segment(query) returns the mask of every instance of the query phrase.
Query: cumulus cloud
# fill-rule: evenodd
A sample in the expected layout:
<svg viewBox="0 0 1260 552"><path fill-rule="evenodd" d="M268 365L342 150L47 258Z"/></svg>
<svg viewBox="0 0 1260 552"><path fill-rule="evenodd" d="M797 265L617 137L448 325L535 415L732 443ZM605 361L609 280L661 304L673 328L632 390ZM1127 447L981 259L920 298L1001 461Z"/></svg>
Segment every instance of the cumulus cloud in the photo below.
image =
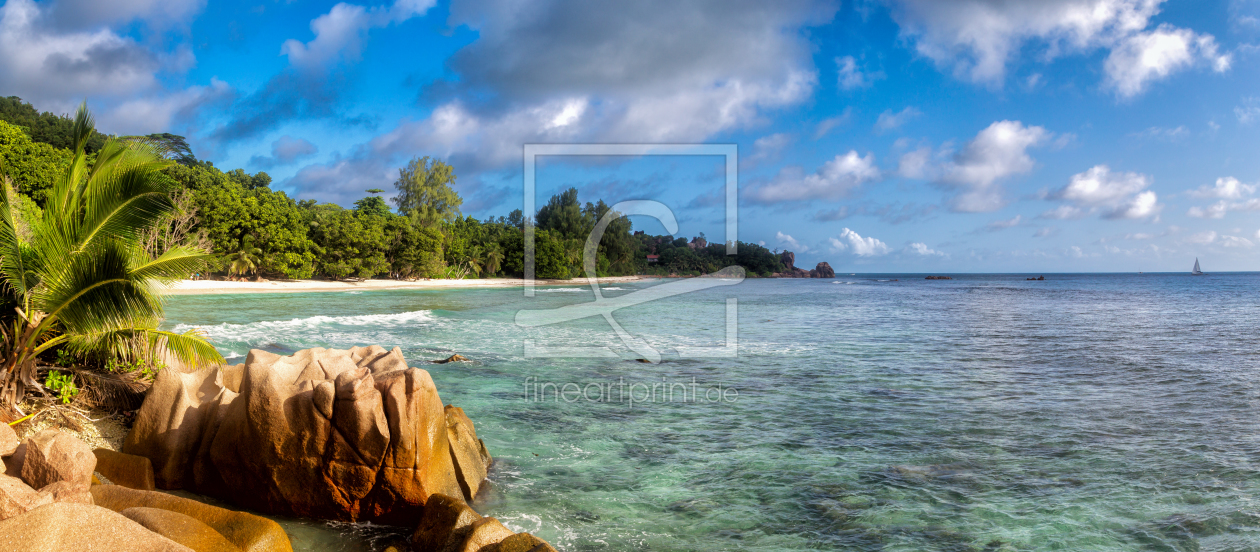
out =
<svg viewBox="0 0 1260 552"><path fill-rule="evenodd" d="M857 232L845 227L838 236L828 239L833 253L848 252L860 256L877 256L887 254L890 250L885 243L873 237L862 237Z"/></svg>
<svg viewBox="0 0 1260 552"><path fill-rule="evenodd" d="M1163 0L1011 0L1000 2L985 0L892 0L894 17L901 26L901 33L913 41L917 51L943 67L952 67L956 77L1000 87L1009 66L1030 45L1040 52L1042 60L1052 60L1068 53L1087 55L1100 48L1110 50L1105 66L1107 84L1124 98L1139 93L1151 82L1204 61L1218 71L1229 69L1229 57L1218 53L1213 36L1164 25L1152 30L1147 30L1152 17L1158 13Z"/></svg>
<svg viewBox="0 0 1260 552"><path fill-rule="evenodd" d="M938 168L939 176L936 182L956 192L949 202L950 209L957 212L990 212L998 210L1007 204L1001 181L1014 175L1029 173L1036 164L1027 150L1045 142L1053 135L1041 126L1024 126L1021 122L1005 120L996 122L980 132L947 162ZM907 159L903 156L902 173L913 172L915 160L910 161L911 169L906 168ZM927 172L928 166L924 160L924 165L917 170ZM906 155L923 155L917 151Z"/></svg>
<svg viewBox="0 0 1260 552"><path fill-rule="evenodd" d="M1251 241L1245 238L1236 236L1226 235L1221 235L1221 246L1229 248L1249 248L1254 245Z"/></svg>
<svg viewBox="0 0 1260 552"><path fill-rule="evenodd" d="M1234 112L1240 124L1248 125L1260 119L1260 98L1253 97L1249 97L1244 99L1242 104L1235 107Z"/></svg>
<svg viewBox="0 0 1260 552"><path fill-rule="evenodd" d="M1126 37L1110 54L1104 64L1107 77L1106 83L1122 98L1130 98L1143 92L1150 82L1167 77L1174 72L1182 70L1201 60L1207 61L1217 73L1228 71L1231 63L1230 56L1219 54L1215 40L1211 35L1201 35L1187 29L1180 29L1164 23L1152 31L1139 33Z"/></svg>
<svg viewBox="0 0 1260 552"><path fill-rule="evenodd" d="M356 61L360 55L365 34L369 29L389 26L423 14L435 5L435 0L398 0L389 7L380 6L369 8L354 4L338 3L328 12L311 21L310 28L316 37L306 43L293 39L286 40L281 47L281 54L287 56L291 64L308 71L322 70L341 60Z"/></svg>
<svg viewBox="0 0 1260 552"><path fill-rule="evenodd" d="M776 233L776 239L780 244L790 248L791 251L799 253L803 253L809 251L809 247L801 243L790 235L784 233L780 231Z"/></svg>
<svg viewBox="0 0 1260 552"><path fill-rule="evenodd" d="M447 64L458 77L429 87L425 98L438 104L428 119L404 122L373 147L389 147L388 152L435 150L473 171L501 168L519 160L521 143L558 140L638 142L690 142L706 139L715 133L749 127L762 121L763 113L802 102L811 96L819 79L812 59L813 45L799 29L831 20L836 6L800 0L773 3L712 0L698 4L664 1L603 4L571 0L524 2L520 0L471 0L452 5L449 26L466 26L478 33L478 39L454 54Z"/></svg>
<svg viewBox="0 0 1260 552"><path fill-rule="evenodd" d="M315 154L318 150L316 145L302 138L295 138L287 135L281 137L273 142L270 156L262 156L258 155L251 157L250 164L263 169L268 169L276 166L289 164L299 159Z"/></svg>
<svg viewBox="0 0 1260 552"><path fill-rule="evenodd" d="M753 163L770 160L777 158L784 148L792 142L792 137L785 133L776 133L770 135L764 136L754 141L753 148L753 153L746 160Z"/></svg>
<svg viewBox="0 0 1260 552"><path fill-rule="evenodd" d="M825 199L834 200L848 195L856 188L864 183L879 179L880 172L871 153L861 156L855 151L851 151L846 154L838 155L826 163L813 174L804 175L798 167L785 168L771 181L752 190L748 195L756 202L769 203Z"/></svg>
<svg viewBox="0 0 1260 552"><path fill-rule="evenodd" d="M1049 194L1047 199L1067 202L1062 206L1042 214L1042 218L1076 218L1098 212L1104 219L1135 219L1151 217L1159 213L1162 208L1155 192L1146 189L1152 183L1149 176L1133 172L1112 172L1107 165L1098 165L1084 172L1073 175L1066 186Z"/></svg>
<svg viewBox="0 0 1260 552"><path fill-rule="evenodd" d="M924 243L916 242L908 245L906 249L907 252L917 254L923 256L941 256L943 257L948 256L944 253L930 248Z"/></svg>
<svg viewBox="0 0 1260 552"><path fill-rule="evenodd" d="M1214 204L1204 207L1193 206L1186 212L1189 216L1200 218L1220 219L1225 217L1228 212L1235 211L1249 212L1260 211L1260 199L1253 198L1245 201L1230 201L1222 200Z"/></svg>
<svg viewBox="0 0 1260 552"><path fill-rule="evenodd" d="M821 121L816 125L814 135L815 140L819 139L826 135L836 128L841 126L847 123L851 117L852 111L852 107L846 107L842 114L838 116L828 118Z"/></svg>
<svg viewBox="0 0 1260 552"><path fill-rule="evenodd" d="M1239 199L1245 195L1250 195L1256 191L1257 186L1253 184L1243 184L1237 178L1231 177L1221 177L1216 180L1214 186L1202 185L1196 189L1188 191L1187 194L1193 197L1202 198Z"/></svg>
<svg viewBox="0 0 1260 552"><path fill-rule="evenodd" d="M1217 240L1218 234L1214 231L1205 231L1203 232L1197 233L1187 237L1183 241L1186 243L1201 245L1205 245L1213 243Z"/></svg>
<svg viewBox="0 0 1260 552"><path fill-rule="evenodd" d="M870 72L865 72L859 67L854 57L850 56L837 57L836 62L838 69L838 83L839 87L845 90L868 87L872 85L875 80L879 80L884 78L882 71Z"/></svg>
<svg viewBox="0 0 1260 552"><path fill-rule="evenodd" d="M880 114L874 127L877 132L886 132L900 127L905 124L910 120L919 116L922 114L919 110L913 107L907 107L899 112L893 114L892 110L887 110Z"/></svg>

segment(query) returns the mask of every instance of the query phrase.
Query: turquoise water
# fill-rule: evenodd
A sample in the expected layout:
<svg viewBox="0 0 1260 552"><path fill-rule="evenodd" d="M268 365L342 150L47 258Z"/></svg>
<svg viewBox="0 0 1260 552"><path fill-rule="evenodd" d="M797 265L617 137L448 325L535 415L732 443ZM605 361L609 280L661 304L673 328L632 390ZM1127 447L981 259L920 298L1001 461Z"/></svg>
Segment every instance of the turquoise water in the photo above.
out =
<svg viewBox="0 0 1260 552"><path fill-rule="evenodd" d="M857 275L828 280L753 280L622 309L614 315L627 330L663 351L662 364L640 364L600 317L528 330L513 323L517 310L547 308L593 300L585 287L553 288L526 299L518 289L250 295L176 296L169 303L167 327L203 327L226 355L242 355L251 347L283 352L315 346L400 345L410 361L431 371L443 399L466 409L495 459L492 492L478 510L569 550L1260 550L1260 346L1260 273L1208 275L1048 275L1047 281L1027 282L1022 275L962 275L948 281L924 281L921 275ZM550 389L537 401L526 380L576 384L597 400L592 383L695 383L702 400L639 402L558 399ZM726 297L738 298L738 357L680 360L675 346L719 346L724 339ZM624 358L524 358L525 338L552 346L612 344ZM420 365L455 353L470 357L471 364ZM655 282L606 287L609 296L632 293ZM729 400L702 397L720 385Z"/></svg>

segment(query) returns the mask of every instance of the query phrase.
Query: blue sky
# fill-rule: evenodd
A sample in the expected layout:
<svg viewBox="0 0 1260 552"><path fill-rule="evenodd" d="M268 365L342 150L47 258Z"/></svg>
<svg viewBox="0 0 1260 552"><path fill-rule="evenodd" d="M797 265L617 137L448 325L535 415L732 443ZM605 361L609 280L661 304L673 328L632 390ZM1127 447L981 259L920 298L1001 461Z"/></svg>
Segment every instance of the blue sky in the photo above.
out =
<svg viewBox="0 0 1260 552"><path fill-rule="evenodd" d="M1206 270L1260 270L1260 89L1260 2L1169 0L937 0L634 2L475 0L344 3L257 1L209 3L202 0L9 0L0 6L0 93L20 96L42 109L66 113L86 97L103 131L115 133L175 132L188 136L196 154L225 169L266 170L286 193L349 205L371 187L391 189L398 168L413 156L432 155L454 164L468 215L503 215L522 204L522 146L527 143L734 143L739 146L740 239L796 252L799 267L826 260L839 271L1186 271L1198 256ZM553 159L538 167L539 199L573 185L585 200L659 199L675 210L683 234L723 239L722 159Z"/></svg>

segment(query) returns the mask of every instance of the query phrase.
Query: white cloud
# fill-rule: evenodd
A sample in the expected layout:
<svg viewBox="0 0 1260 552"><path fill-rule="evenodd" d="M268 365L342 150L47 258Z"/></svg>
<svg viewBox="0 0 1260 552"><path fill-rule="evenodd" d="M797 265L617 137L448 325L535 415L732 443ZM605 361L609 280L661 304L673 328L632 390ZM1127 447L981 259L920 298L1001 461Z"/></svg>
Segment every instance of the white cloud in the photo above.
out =
<svg viewBox="0 0 1260 552"><path fill-rule="evenodd" d="M1038 126L1025 127L1021 122L1005 120L993 123L965 145L961 152L957 153L950 162L942 166L939 182L955 189L957 193L950 201L950 209L960 212L991 212L1005 206L1007 202L999 181L1011 176L1030 172L1036 164L1026 150L1047 141L1053 134Z"/></svg>
<svg viewBox="0 0 1260 552"><path fill-rule="evenodd" d="M1138 33L1125 38L1117 48L1113 49L1105 62L1107 83L1120 97L1129 98L1141 93L1150 82L1167 77L1174 72L1190 67L1199 60L1208 61L1217 73L1227 71L1231 65L1230 56L1218 54L1214 38L1210 35L1201 35L1187 29L1180 29L1164 23L1153 31Z"/></svg>
<svg viewBox="0 0 1260 552"><path fill-rule="evenodd" d="M113 0L106 2L95 0L57 0L49 6L48 16L52 23L60 28L75 29L83 29L142 20L149 26L161 29L174 25L185 23L204 8L206 0Z"/></svg>
<svg viewBox="0 0 1260 552"><path fill-rule="evenodd" d="M304 139L285 135L276 140L272 144L272 156L266 156L256 155L250 158L250 164L263 169L268 169L274 166L290 164L299 159L313 155L318 151L317 146L309 141Z"/></svg>
<svg viewBox="0 0 1260 552"><path fill-rule="evenodd" d="M1129 136L1134 138L1166 141L1173 142L1183 139L1189 135L1189 130L1186 126L1182 125L1174 128L1169 128L1154 126L1148 128L1140 132L1130 133Z"/></svg>
<svg viewBox="0 0 1260 552"><path fill-rule="evenodd" d="M1260 98L1254 97L1249 97L1244 99L1242 105L1237 106L1233 109L1237 119L1241 124L1248 125L1260 119Z"/></svg>
<svg viewBox="0 0 1260 552"><path fill-rule="evenodd" d="M793 252L802 253L809 251L809 247L802 244L791 236L780 231L776 233L776 240L781 244L790 247Z"/></svg>
<svg viewBox="0 0 1260 552"><path fill-rule="evenodd" d="M897 174L905 178L922 179L929 179L933 173L934 166L932 166L933 152L930 147L923 147L904 154L900 157Z"/></svg>
<svg viewBox="0 0 1260 552"><path fill-rule="evenodd" d="M873 73L862 71L854 57L850 56L842 56L835 59L838 69L838 83L839 87L845 90L868 87L872 85L873 81L883 79L884 75L880 70Z"/></svg>
<svg viewBox="0 0 1260 552"><path fill-rule="evenodd" d="M785 133L776 133L758 138L753 145L753 153L746 159L751 162L757 162L769 160L777 157L785 147L791 143L792 137Z"/></svg>
<svg viewBox="0 0 1260 552"><path fill-rule="evenodd" d="M952 66L956 77L1000 87L1009 66L1031 44L1044 62L1069 53L1087 55L1099 48L1112 50L1105 65L1107 81L1121 96L1130 96L1140 91L1152 80L1165 77L1200 60L1208 60L1218 72L1228 69L1229 56L1218 55L1213 37L1165 25L1146 31L1152 17L1158 13L1163 0L1009 0L998 2L987 0L892 0L894 17L901 26L901 33L912 40L918 52L945 67Z"/></svg>
<svg viewBox="0 0 1260 552"><path fill-rule="evenodd" d="M874 127L877 132L886 132L900 127L912 119L922 115L919 110L911 106L905 108L899 112L893 114L892 110L887 110L880 114Z"/></svg>
<svg viewBox="0 0 1260 552"><path fill-rule="evenodd" d="M379 6L371 8L353 4L338 3L328 12L311 21L310 27L316 38L306 43L291 39L284 41L281 50L281 55L287 55L291 64L307 71L323 70L340 59L357 60L361 52L364 35L369 29L401 22L424 13L435 4L435 0L398 0L390 7Z"/></svg>
<svg viewBox="0 0 1260 552"><path fill-rule="evenodd" d="M906 251L923 256L948 256L944 253L930 248L924 243L916 242L917 243L912 243L907 246Z"/></svg>
<svg viewBox="0 0 1260 552"><path fill-rule="evenodd" d="M1249 195L1255 192L1257 187L1256 185L1243 184L1237 178L1231 177L1222 177L1217 179L1213 186L1203 185L1196 189L1187 192L1191 197L1202 198L1238 199L1245 195Z"/></svg>
<svg viewBox="0 0 1260 552"><path fill-rule="evenodd" d="M1038 238L1051 236L1057 233L1057 229L1053 227L1042 227L1037 230L1032 236Z"/></svg>
<svg viewBox="0 0 1260 552"><path fill-rule="evenodd" d="M1073 175L1065 187L1051 193L1047 199L1064 201L1068 204L1042 214L1043 218L1077 218L1089 213L1100 212L1104 219L1135 219L1157 215L1163 206L1158 203L1157 193L1145 189L1152 183L1149 176L1133 172L1112 173L1107 165L1098 165L1084 172Z"/></svg>
<svg viewBox="0 0 1260 552"><path fill-rule="evenodd" d="M1229 248L1249 248L1253 246L1253 243L1248 239L1241 237L1226 235L1221 235L1221 246Z"/></svg>
<svg viewBox="0 0 1260 552"><path fill-rule="evenodd" d="M1017 226L1022 222L1022 215L1016 215L1014 218L1006 220L998 220L990 223L985 227L990 231L996 231L1006 229Z"/></svg>
<svg viewBox="0 0 1260 552"><path fill-rule="evenodd" d="M848 195L854 189L862 184L880 178L880 172L874 163L874 156L870 153L860 157L856 151L851 151L846 154L838 155L826 163L813 174L802 175L799 169L790 167L781 171L775 179L768 183L751 191L749 196L754 200L765 203L825 199L837 199Z"/></svg>
<svg viewBox="0 0 1260 552"><path fill-rule="evenodd" d="M1215 231L1206 231L1191 235L1184 239L1184 242L1194 244L1204 245L1214 243L1218 236Z"/></svg>
<svg viewBox="0 0 1260 552"><path fill-rule="evenodd" d="M1230 202L1225 200L1222 200L1206 207L1192 207L1187 211L1187 215L1198 218L1204 218L1219 219L1224 218L1227 213L1233 211L1242 211L1249 212L1260 211L1260 199L1253 198L1245 201Z"/></svg>
<svg viewBox="0 0 1260 552"><path fill-rule="evenodd" d="M847 123L851 117L852 111L852 107L846 107L841 115L825 119L817 124L814 134L815 140L820 139L831 131L838 127Z"/></svg>
<svg viewBox="0 0 1260 552"><path fill-rule="evenodd" d="M845 227L838 236L829 238L832 252L838 253L847 251L859 256L877 256L887 254L890 250L885 243L873 237L864 238L854 231Z"/></svg>

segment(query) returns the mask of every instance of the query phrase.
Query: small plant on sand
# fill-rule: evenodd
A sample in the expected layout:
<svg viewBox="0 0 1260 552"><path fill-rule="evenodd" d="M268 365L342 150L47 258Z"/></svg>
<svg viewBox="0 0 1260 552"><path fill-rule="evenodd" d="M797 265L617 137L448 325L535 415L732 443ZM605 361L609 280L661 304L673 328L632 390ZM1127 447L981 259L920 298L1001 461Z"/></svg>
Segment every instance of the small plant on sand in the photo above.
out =
<svg viewBox="0 0 1260 552"><path fill-rule="evenodd" d="M55 393L62 404L68 404L79 394L79 390L74 382L74 376L70 373L63 373L53 370L48 373L44 386Z"/></svg>

